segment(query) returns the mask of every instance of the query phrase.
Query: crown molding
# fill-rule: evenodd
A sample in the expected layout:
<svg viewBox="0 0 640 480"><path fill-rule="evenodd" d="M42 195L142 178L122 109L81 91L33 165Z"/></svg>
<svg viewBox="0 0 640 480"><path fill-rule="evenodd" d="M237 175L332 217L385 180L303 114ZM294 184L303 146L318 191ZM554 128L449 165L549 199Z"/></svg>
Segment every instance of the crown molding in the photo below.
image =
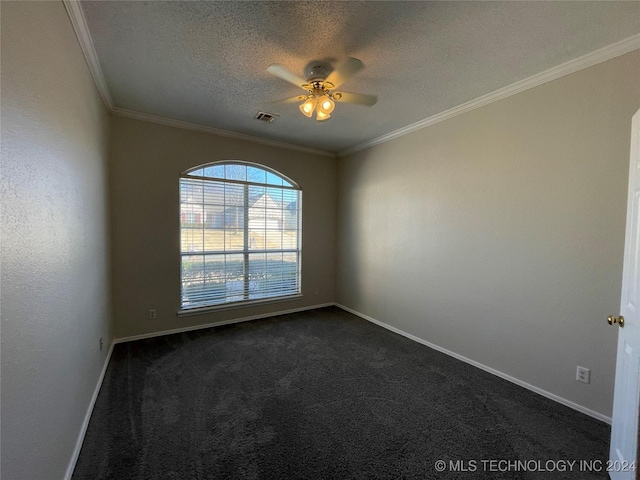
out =
<svg viewBox="0 0 640 480"><path fill-rule="evenodd" d="M177 128L189 130L228 138L251 142L268 146L307 153L332 158L336 158L336 154L325 150L317 149L264 138L201 125L140 112L115 107L111 109L113 114L124 117Z"/></svg>
<svg viewBox="0 0 640 480"><path fill-rule="evenodd" d="M389 133L338 152L337 156L342 157L403 136L497 101L578 71L603 62L640 48L640 33L562 64L482 96Z"/></svg>
<svg viewBox="0 0 640 480"><path fill-rule="evenodd" d="M78 0L62 0L65 8L69 17L81 48L97 89L106 107L111 111L114 107L113 102L106 84L90 34L83 11Z"/></svg>

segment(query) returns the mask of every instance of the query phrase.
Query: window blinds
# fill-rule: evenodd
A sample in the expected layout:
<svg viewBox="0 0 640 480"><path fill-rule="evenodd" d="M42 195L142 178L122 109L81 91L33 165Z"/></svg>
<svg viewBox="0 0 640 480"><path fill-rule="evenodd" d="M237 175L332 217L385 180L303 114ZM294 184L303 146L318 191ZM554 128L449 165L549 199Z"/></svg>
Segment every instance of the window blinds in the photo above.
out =
<svg viewBox="0 0 640 480"><path fill-rule="evenodd" d="M301 191L288 181L266 170L239 164L217 165L213 167L203 167L180 177L181 305L186 309L299 294L301 290L300 279L301 244Z"/></svg>

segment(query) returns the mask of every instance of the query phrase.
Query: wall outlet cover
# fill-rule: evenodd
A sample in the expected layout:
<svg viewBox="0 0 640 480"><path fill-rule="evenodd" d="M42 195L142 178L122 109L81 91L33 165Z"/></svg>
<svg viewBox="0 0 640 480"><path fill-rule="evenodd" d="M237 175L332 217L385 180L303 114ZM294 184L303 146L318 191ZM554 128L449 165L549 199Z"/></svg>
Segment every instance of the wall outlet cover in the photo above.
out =
<svg viewBox="0 0 640 480"><path fill-rule="evenodd" d="M584 367L578 366L576 372L576 380L588 384L590 383L590 369L588 369Z"/></svg>

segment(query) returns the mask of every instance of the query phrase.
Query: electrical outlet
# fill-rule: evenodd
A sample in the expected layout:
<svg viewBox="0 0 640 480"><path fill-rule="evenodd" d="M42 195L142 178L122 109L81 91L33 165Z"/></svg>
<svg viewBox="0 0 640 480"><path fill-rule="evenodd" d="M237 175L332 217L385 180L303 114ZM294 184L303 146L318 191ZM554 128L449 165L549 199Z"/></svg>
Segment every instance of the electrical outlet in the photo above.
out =
<svg viewBox="0 0 640 480"><path fill-rule="evenodd" d="M576 376L576 380L584 383L589 384L590 382L590 369L585 368L580 366L577 366Z"/></svg>
<svg viewBox="0 0 640 480"><path fill-rule="evenodd" d="M149 312L149 319L155 319L157 318L157 314L155 309L150 309Z"/></svg>
<svg viewBox="0 0 640 480"><path fill-rule="evenodd" d="M103 349L103 340L101 337L99 340L99 346L101 352Z"/></svg>

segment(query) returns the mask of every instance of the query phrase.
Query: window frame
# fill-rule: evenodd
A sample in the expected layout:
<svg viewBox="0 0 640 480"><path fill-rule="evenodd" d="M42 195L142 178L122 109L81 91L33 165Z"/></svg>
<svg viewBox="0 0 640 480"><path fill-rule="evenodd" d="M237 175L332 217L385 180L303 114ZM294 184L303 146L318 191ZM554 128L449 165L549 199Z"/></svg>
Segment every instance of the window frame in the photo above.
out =
<svg viewBox="0 0 640 480"><path fill-rule="evenodd" d="M212 311L245 308L256 305L285 302L300 299L302 295L302 189L299 184L288 177L272 168L262 164L240 160L222 160L191 167L180 174L178 179L179 205L178 214L180 289L180 307L178 311L178 316L186 316L207 313ZM198 252L183 252L182 226L182 183L184 178L189 179L215 182L225 184L233 184L245 186L242 210L244 215L243 224L243 239L244 244L242 250L228 250L223 245L223 250L209 251L203 249ZM183 285L183 256L203 255L224 255L233 254L242 255L244 276L243 285L243 299L205 305L184 306ZM250 226L248 217L251 206L248 193L250 186L296 191L296 224L297 244L296 248L283 248L282 244L279 249L269 249L266 244L263 249L252 249L249 239ZM248 286L250 282L248 272L249 254L263 254L276 253L295 253L297 258L296 271L296 280L297 292L290 294L251 299ZM191 173L213 166L238 165L246 168L251 167L264 171L277 177L290 185L277 185L246 180L239 180L195 175ZM286 208L283 203L282 210ZM223 230L227 229L226 225Z"/></svg>

